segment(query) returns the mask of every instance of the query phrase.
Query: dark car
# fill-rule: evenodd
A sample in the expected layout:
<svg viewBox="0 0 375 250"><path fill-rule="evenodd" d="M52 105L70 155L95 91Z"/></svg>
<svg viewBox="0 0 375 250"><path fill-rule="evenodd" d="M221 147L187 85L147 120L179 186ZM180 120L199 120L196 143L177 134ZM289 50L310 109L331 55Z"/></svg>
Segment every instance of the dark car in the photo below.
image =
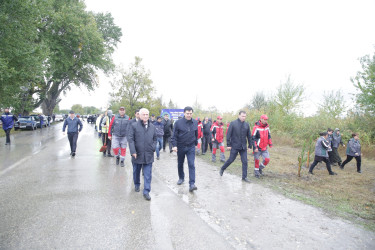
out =
<svg viewBox="0 0 375 250"><path fill-rule="evenodd" d="M87 122L90 123L96 123L96 121L97 117L94 115L90 115L89 117L88 115Z"/></svg>
<svg viewBox="0 0 375 250"><path fill-rule="evenodd" d="M30 115L35 118L37 124L37 128L41 128L40 121L40 119L38 115ZM47 127L48 123L46 116L42 115L41 117L43 118L43 127Z"/></svg>
<svg viewBox="0 0 375 250"><path fill-rule="evenodd" d="M30 116L26 116L24 117L20 117L16 123L15 121L14 128L16 130L21 129L25 129L36 130L37 126L37 122L35 118L36 117Z"/></svg>

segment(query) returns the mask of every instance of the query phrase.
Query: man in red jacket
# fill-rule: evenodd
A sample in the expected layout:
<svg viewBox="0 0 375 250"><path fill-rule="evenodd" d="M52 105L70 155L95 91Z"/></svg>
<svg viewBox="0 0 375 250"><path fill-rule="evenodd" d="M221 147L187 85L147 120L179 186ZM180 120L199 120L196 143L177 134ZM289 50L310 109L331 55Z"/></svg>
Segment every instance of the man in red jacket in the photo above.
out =
<svg viewBox="0 0 375 250"><path fill-rule="evenodd" d="M201 154L201 149L203 134L203 125L200 119L201 118L197 118L198 124L198 143L196 147L196 154L199 155Z"/></svg>
<svg viewBox="0 0 375 250"><path fill-rule="evenodd" d="M216 162L216 152L217 148L220 148L221 153L220 154L220 160L221 162L225 162L225 156L224 151L225 153L224 145L224 141L223 143L224 137L224 129L221 116L217 116L217 121L213 124L211 129L212 137L213 150L212 155L212 162Z"/></svg>
<svg viewBox="0 0 375 250"><path fill-rule="evenodd" d="M272 143L270 131L268 123L267 124L268 119L267 115L263 114L260 118L260 120L256 122L253 128L252 136L253 140L253 145L254 153L253 151L254 156L255 166L254 174L256 178L258 178L263 174L262 170L266 167L270 160L270 158L269 153L267 149L268 145L272 148ZM261 164L259 160L262 155L263 161L262 163Z"/></svg>

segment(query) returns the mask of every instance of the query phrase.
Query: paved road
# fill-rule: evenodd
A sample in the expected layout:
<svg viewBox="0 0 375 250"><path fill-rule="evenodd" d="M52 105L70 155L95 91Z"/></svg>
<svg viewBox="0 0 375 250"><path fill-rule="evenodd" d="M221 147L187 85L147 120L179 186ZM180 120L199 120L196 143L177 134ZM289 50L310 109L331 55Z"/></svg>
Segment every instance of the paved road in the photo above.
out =
<svg viewBox="0 0 375 250"><path fill-rule="evenodd" d="M375 249L375 234L341 219L329 217L318 209L284 197L258 184L249 184L241 182L239 177L225 173L223 177L219 176L217 168L197 159L197 181L198 191L193 194L188 192L188 183L177 186L176 154L162 153L161 160L154 163L151 197L150 202L144 200L141 193L135 193L132 182L131 162L127 156L125 168L116 167L113 158L103 158L99 150L101 143L95 136L93 126L84 123L84 129L79 137L76 159L69 158L68 139L61 134L61 123L47 129L25 132L12 136L13 144L9 147L0 144L0 249L161 249Z"/></svg>

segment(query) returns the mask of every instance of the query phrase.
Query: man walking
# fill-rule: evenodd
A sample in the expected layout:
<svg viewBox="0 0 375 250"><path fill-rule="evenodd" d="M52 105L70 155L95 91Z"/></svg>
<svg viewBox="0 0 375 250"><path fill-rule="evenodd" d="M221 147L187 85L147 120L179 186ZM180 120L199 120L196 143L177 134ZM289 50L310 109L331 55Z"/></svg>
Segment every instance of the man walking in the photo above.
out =
<svg viewBox="0 0 375 250"><path fill-rule="evenodd" d="M184 181L185 174L183 168L185 157L187 157L189 172L189 191L192 192L198 188L195 185L195 167L194 163L195 159L195 147L198 142L198 124L196 120L192 119L193 109L190 107L184 107L184 117L175 122L174 127L172 141L173 147L173 151L177 152L178 160L178 173L179 179L176 185L181 185Z"/></svg>
<svg viewBox="0 0 375 250"><path fill-rule="evenodd" d="M272 144L271 135L268 123L268 116L264 114L260 116L260 120L256 122L253 128L252 134L253 148L255 167L254 174L256 178L260 178L263 173L263 169L267 166L270 160L270 156L267 147L272 148ZM259 158L262 157L263 161L261 164Z"/></svg>
<svg viewBox="0 0 375 250"><path fill-rule="evenodd" d="M115 157L116 155L116 165L119 165L121 158L121 167L125 167L124 159L125 161L127 142L128 129L129 122L130 124L129 118L125 113L125 108L120 106L119 110L119 114L113 116L109 126L108 135L108 140L109 138L112 142L112 147Z"/></svg>
<svg viewBox="0 0 375 250"><path fill-rule="evenodd" d="M336 173L332 171L329 159L328 152L328 151L331 147L330 143L328 139L328 133L326 132L322 132L316 143L315 148L315 156L314 161L311 165L309 169L309 173L313 175L313 170L318 163L322 161L326 163L326 166L329 173L329 175L337 175Z"/></svg>
<svg viewBox="0 0 375 250"><path fill-rule="evenodd" d="M155 127L149 120L149 111L143 107L139 112L140 117L139 121L131 124L128 137L129 143L130 152L132 156L133 160L133 179L135 187L135 191L138 192L140 191L140 175L141 169L143 169L144 179L144 184L143 195L146 200L152 200L149 194L151 190L152 168L152 164L154 161L154 154L156 146L156 132Z"/></svg>
<svg viewBox="0 0 375 250"><path fill-rule="evenodd" d="M11 143L10 138L10 132L14 125L14 121L18 121L17 117L9 112L9 108L6 108L5 107L4 112L1 117L2 125L4 131L6 135L6 141L5 145L9 145Z"/></svg>
<svg viewBox="0 0 375 250"><path fill-rule="evenodd" d="M205 117L202 126L203 124L203 142L202 153L204 156L207 150L208 146L209 144L211 148L212 147L211 136L211 125L212 125L208 118L209 117Z"/></svg>
<svg viewBox="0 0 375 250"><path fill-rule="evenodd" d="M167 141L169 145L169 150L171 154L172 150L172 146L171 139L173 129L173 125L170 119L168 114L166 114L165 113L163 122L164 126L163 144L163 151L165 152L166 145Z"/></svg>
<svg viewBox="0 0 375 250"><path fill-rule="evenodd" d="M342 160L339 154L338 149L340 145L341 144L344 148L345 146L345 144L343 143L339 128L336 128L333 134L332 149L332 157L331 164L339 163L338 164L341 168Z"/></svg>
<svg viewBox="0 0 375 250"><path fill-rule="evenodd" d="M212 154L212 162L216 162L216 152L219 147L220 150L220 160L221 162L225 162L225 156L224 151L225 153L224 144L224 130L221 116L219 116L218 115L217 120L213 125L211 130L212 136L213 151Z"/></svg>
<svg viewBox="0 0 375 250"><path fill-rule="evenodd" d="M156 121L152 124L155 126L157 139L156 150L157 160L161 159L160 158L160 151L163 145L163 144L164 126L162 122L162 117L160 116L158 116Z"/></svg>
<svg viewBox="0 0 375 250"><path fill-rule="evenodd" d="M110 157L114 157L111 153L111 139L110 141L108 137L109 135L109 129L110 121L112 120L112 116L113 116L112 110L107 110L105 113L101 123L101 128L102 140L103 146L105 143L107 147L106 151L103 152L103 156L106 157L106 156Z"/></svg>
<svg viewBox="0 0 375 250"><path fill-rule="evenodd" d="M250 182L247 176L247 169L248 165L247 160L247 144L249 153L252 146L252 140L249 123L245 122L246 116L246 112L240 110L239 115L237 120L231 122L227 134L227 149L230 150L230 154L229 159L225 162L220 171L220 175L222 176L225 170L236 158L238 154L240 154L242 163L242 180L246 182Z"/></svg>
<svg viewBox="0 0 375 250"><path fill-rule="evenodd" d="M201 121L200 118L197 118L198 126L198 141L196 154L199 155L201 154L202 143L203 133L203 126Z"/></svg>
<svg viewBox="0 0 375 250"><path fill-rule="evenodd" d="M74 111L71 110L69 113L69 116L64 122L62 131L65 136L65 130L67 125L68 127L67 131L68 135L68 139L70 144L71 151L70 155L73 157L75 157L76 153L77 142L79 131L80 133L83 127L82 123L75 115Z"/></svg>

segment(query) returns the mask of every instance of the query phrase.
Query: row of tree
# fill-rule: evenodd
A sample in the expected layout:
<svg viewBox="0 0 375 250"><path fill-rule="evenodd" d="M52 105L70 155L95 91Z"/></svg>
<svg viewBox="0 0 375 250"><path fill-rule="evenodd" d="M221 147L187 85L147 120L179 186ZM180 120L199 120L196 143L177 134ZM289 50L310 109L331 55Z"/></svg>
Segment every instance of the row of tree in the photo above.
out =
<svg viewBox="0 0 375 250"><path fill-rule="evenodd" d="M108 74L114 67L111 56L122 35L121 29L114 24L111 14L94 13L87 11L84 2L79 0L0 0L0 105L12 107L16 113L27 114L36 108L41 107L44 114L51 114L56 106L60 101L60 95L66 92L74 85L92 90L98 85L97 71L101 70Z"/></svg>

